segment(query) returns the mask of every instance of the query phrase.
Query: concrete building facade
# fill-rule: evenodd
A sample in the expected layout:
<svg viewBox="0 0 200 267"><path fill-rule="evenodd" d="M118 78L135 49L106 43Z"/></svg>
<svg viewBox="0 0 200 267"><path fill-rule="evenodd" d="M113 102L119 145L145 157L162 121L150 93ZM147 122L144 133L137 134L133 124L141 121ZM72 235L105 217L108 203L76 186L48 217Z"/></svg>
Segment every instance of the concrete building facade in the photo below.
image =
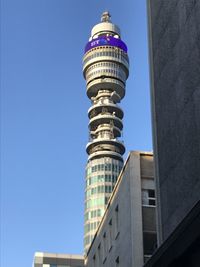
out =
<svg viewBox="0 0 200 267"><path fill-rule="evenodd" d="M110 199L104 215L95 235L91 245L87 253L85 261L85 266L89 267L112 266L119 266L128 267L132 266L141 267L146 260L151 256L156 247L156 232L155 209L155 189L153 163L153 157L152 153L146 152L130 152L129 156L120 174Z"/></svg>
<svg viewBox="0 0 200 267"><path fill-rule="evenodd" d="M118 104L125 95L125 86L129 71L129 62L126 45L121 39L120 28L111 22L109 13L105 11L102 15L101 22L96 25L92 29L89 41L86 45L83 60L83 74L86 81L87 95L90 100L92 105L88 110L89 124L89 141L86 147L88 155L88 160L86 168L85 208L84 221L84 250L86 251L93 239L94 235L103 215L109 198L123 165L123 155L125 151L125 147L122 140L120 139L123 126L122 120L123 116L123 112Z"/></svg>
<svg viewBox="0 0 200 267"><path fill-rule="evenodd" d="M200 1L192 0L187 1L181 0L164 1L158 0L148 0L149 28L150 58L151 82L152 106L153 133L154 141L154 151L156 175L157 186L158 230L160 244L167 239L190 211L197 204L200 199L200 166L199 162L200 156Z"/></svg>
<svg viewBox="0 0 200 267"><path fill-rule="evenodd" d="M34 260L33 267L83 267L84 265L84 257L80 255L63 254L49 253L40 252L36 252L34 258Z"/></svg>
<svg viewBox="0 0 200 267"><path fill-rule="evenodd" d="M154 153L155 161L157 198L159 247L155 253L145 265L145 267L196 267L200 266L200 168L199 162L200 156L200 47L200 1L192 0L188 1L180 0L165 1L159 0L148 0L150 59L152 104L153 131L154 143Z"/></svg>

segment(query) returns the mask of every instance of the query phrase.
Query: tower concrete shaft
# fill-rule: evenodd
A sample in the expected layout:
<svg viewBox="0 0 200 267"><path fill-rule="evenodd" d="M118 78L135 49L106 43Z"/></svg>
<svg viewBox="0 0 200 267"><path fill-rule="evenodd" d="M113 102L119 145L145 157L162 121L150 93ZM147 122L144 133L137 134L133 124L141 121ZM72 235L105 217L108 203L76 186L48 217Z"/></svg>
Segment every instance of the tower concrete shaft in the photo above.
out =
<svg viewBox="0 0 200 267"><path fill-rule="evenodd" d="M86 252L91 243L99 223L103 215L109 198L123 165L123 156L125 149L123 142L120 138L122 134L123 125L122 121L123 117L123 111L118 105L125 94L125 86L129 71L129 62L126 44L120 39L120 29L110 21L110 15L107 11L102 14L101 22L93 27L91 32L91 36L85 48L85 53L83 59L83 75L86 80L87 96L90 98L92 106L88 109L89 125L89 141L86 147L88 155L88 162L86 168L85 210L84 241L84 248Z"/></svg>

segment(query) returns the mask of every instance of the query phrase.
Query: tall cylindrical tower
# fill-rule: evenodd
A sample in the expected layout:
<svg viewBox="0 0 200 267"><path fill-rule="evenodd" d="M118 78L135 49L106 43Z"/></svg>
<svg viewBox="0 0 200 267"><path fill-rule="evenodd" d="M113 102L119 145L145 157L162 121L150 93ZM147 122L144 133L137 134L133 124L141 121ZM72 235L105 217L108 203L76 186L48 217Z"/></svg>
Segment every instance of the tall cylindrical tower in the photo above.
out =
<svg viewBox="0 0 200 267"><path fill-rule="evenodd" d="M123 142L120 139L123 126L122 120L123 116L123 111L118 104L125 95L125 86L129 71L129 61L127 53L127 47L120 37L120 29L110 21L110 15L107 11L102 14L101 22L93 27L89 41L86 45L83 60L83 74L86 81L87 95L91 100L92 106L88 109L89 125L89 141L86 147L88 155L88 162L86 168L85 210L84 239L84 247L85 253L91 243L98 225L104 213L107 203L123 164L123 156L125 149Z"/></svg>

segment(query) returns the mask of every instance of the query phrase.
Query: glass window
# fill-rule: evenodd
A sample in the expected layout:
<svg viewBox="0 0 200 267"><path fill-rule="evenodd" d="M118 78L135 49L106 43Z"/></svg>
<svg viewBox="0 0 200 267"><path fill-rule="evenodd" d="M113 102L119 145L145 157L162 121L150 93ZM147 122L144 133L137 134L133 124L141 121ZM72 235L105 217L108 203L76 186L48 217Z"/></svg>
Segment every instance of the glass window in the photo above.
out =
<svg viewBox="0 0 200 267"><path fill-rule="evenodd" d="M90 166L87 170L87 174L88 176L91 172L91 170Z"/></svg>
<svg viewBox="0 0 200 267"><path fill-rule="evenodd" d="M103 244L102 248L103 260L104 263L106 259L107 249L107 243L106 238L107 240L106 236L106 232L104 232L103 237L103 242L102 246Z"/></svg>
<svg viewBox="0 0 200 267"><path fill-rule="evenodd" d="M111 171L111 164L109 162L108 166L108 170Z"/></svg>
<svg viewBox="0 0 200 267"><path fill-rule="evenodd" d="M108 190L108 186L105 186L105 193L109 193L107 192Z"/></svg>
<svg viewBox="0 0 200 267"><path fill-rule="evenodd" d="M108 176L109 175L105 174L105 182L108 182Z"/></svg>
<svg viewBox="0 0 200 267"><path fill-rule="evenodd" d="M86 222L88 219L88 213L89 212L85 213L85 218L84 218Z"/></svg>
<svg viewBox="0 0 200 267"><path fill-rule="evenodd" d="M101 186L101 193L104 193L105 189L105 187L103 186Z"/></svg>
<svg viewBox="0 0 200 267"><path fill-rule="evenodd" d="M115 239L118 237L119 233L119 213L118 215L119 211L118 204L115 209L115 216L114 220L115 232Z"/></svg>
<svg viewBox="0 0 200 267"><path fill-rule="evenodd" d="M151 233L145 232L143 233L143 237L144 243L143 241L144 247L144 254L147 255L152 255L155 250L157 246L157 242L156 233Z"/></svg>
<svg viewBox="0 0 200 267"><path fill-rule="evenodd" d="M118 256L115 261L116 264L114 265L117 267L119 267L119 256Z"/></svg>
<svg viewBox="0 0 200 267"><path fill-rule="evenodd" d="M109 186L105 186L105 192L108 193L109 193Z"/></svg>
<svg viewBox="0 0 200 267"><path fill-rule="evenodd" d="M144 189L142 191L142 205L150 206L154 206L156 205L155 190L149 189L150 190Z"/></svg>
<svg viewBox="0 0 200 267"><path fill-rule="evenodd" d="M115 175L112 175L112 182L115 183Z"/></svg>
<svg viewBox="0 0 200 267"><path fill-rule="evenodd" d="M155 198L155 191L153 190L148 190L149 197L154 198Z"/></svg>
<svg viewBox="0 0 200 267"><path fill-rule="evenodd" d="M155 199L149 199L149 205L154 206L155 206Z"/></svg>

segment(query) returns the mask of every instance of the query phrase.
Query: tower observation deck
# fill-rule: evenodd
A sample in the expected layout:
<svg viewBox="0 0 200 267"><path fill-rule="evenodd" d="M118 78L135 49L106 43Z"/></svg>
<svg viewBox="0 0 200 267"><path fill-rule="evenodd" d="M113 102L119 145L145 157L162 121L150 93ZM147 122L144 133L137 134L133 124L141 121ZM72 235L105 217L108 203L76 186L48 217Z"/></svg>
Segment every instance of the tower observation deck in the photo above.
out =
<svg viewBox="0 0 200 267"><path fill-rule="evenodd" d="M127 53L127 45L121 40L120 33L120 29L110 21L110 13L104 12L101 18L101 22L93 27L91 32L91 36L85 47L85 53L83 59L83 74L86 81L87 96L90 98L92 104L88 111L89 123L89 141L86 147L88 155L88 160L86 168L85 210L84 217L84 250L87 251L93 239L96 230L105 210L107 203L123 165L123 155L125 151L125 147L121 138L123 126L123 111L118 105L125 94L125 86L129 73L129 61Z"/></svg>

